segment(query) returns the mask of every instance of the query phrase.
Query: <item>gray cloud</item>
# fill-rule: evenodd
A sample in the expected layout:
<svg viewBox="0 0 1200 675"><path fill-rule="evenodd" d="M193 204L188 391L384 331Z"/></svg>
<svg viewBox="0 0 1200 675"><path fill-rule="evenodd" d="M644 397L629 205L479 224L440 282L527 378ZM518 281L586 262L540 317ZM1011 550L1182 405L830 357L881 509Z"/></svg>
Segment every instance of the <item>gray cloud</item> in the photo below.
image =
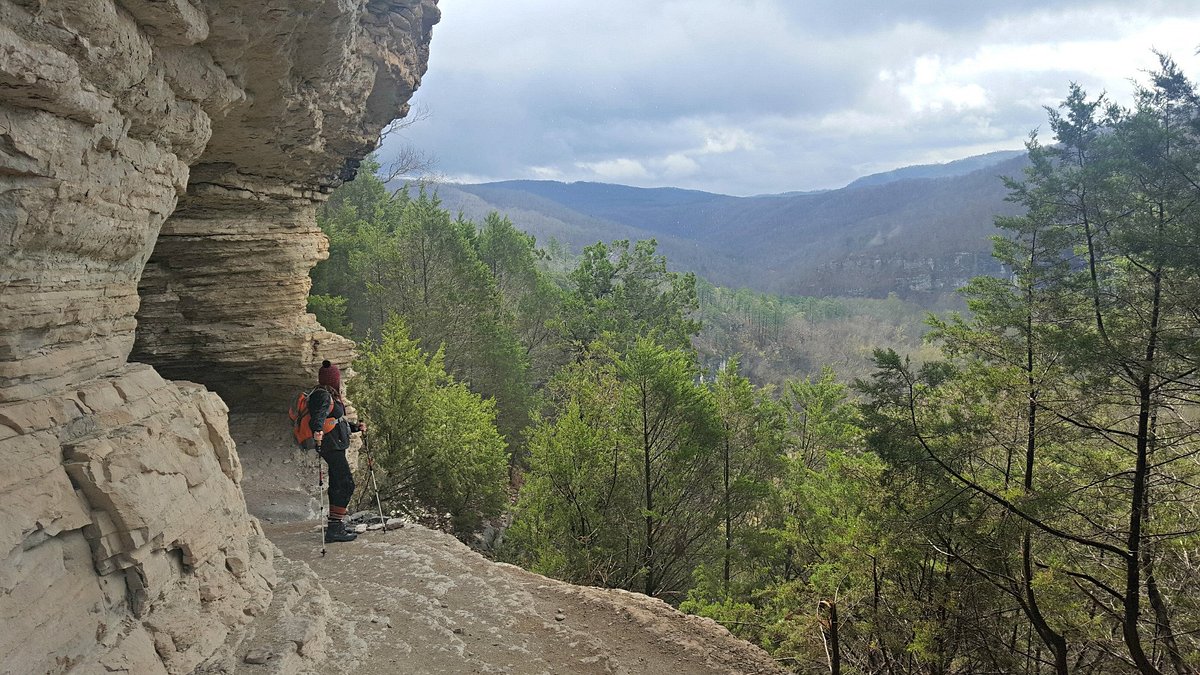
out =
<svg viewBox="0 0 1200 675"><path fill-rule="evenodd" d="M1019 146L1029 130L1045 121L1041 107L1061 99L1070 80L1128 99L1128 79L1153 63L1150 47L1167 50L1190 68L1200 33L1200 9L1170 0L1141 3L1135 11L1114 0L1065 0L1046 10L1044 2L962 3L958 1L798 2L786 0L591 1L587 0L442 0L443 22L435 29L429 70L415 100L431 115L388 143L408 143L437 157L440 171L452 179L548 178L681 186L739 195L837 186L868 172Z"/></svg>
<svg viewBox="0 0 1200 675"><path fill-rule="evenodd" d="M874 32L899 23L921 23L940 30L956 32L977 30L996 20L1015 19L1019 21L1039 13L1054 13L1082 9L1090 11L1128 10L1131 3L1125 0L1017 0L966 2L960 0L807 0L800 2L780 3L781 9L800 24L839 32ZM1160 17L1193 15L1196 10L1191 0L1141 0L1133 13ZM747 4L757 4L751 0Z"/></svg>

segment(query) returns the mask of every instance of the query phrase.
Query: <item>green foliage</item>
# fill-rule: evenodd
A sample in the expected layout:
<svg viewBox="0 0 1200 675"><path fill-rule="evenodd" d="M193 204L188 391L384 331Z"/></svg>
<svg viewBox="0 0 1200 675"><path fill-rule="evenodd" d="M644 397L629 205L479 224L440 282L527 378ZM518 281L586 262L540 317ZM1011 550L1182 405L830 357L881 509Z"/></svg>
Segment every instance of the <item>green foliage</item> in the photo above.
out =
<svg viewBox="0 0 1200 675"><path fill-rule="evenodd" d="M530 434L531 460L508 539L510 556L536 569L576 581L639 590L651 595L673 595L684 589L696 564L710 554L715 523L712 506L717 467L713 440L716 434L714 410L708 389L699 386L691 352L667 348L647 339L638 339L624 355L603 342L593 344L584 359L563 369L548 387L552 406L550 418L539 419Z"/></svg>
<svg viewBox="0 0 1200 675"><path fill-rule="evenodd" d="M721 588L723 597L730 598L732 586L742 580L739 576L755 577L756 560L771 543L762 530L764 510L772 493L773 482L781 473L785 462L786 428L785 409L771 398L771 390L756 389L739 371L739 363L736 358L729 361L711 386L719 430L717 439L720 480L717 506L721 515L724 538L722 549Z"/></svg>
<svg viewBox="0 0 1200 675"><path fill-rule="evenodd" d="M569 276L569 292L565 304L561 328L573 354L582 354L591 343L603 336L618 349L625 349L639 337L647 337L674 349L691 349L690 339L699 331L699 323L692 318L697 309L695 274L667 272L665 257L657 254L655 240L637 241L631 251L629 241L623 240L608 245L599 242L584 249L579 265Z"/></svg>
<svg viewBox="0 0 1200 675"><path fill-rule="evenodd" d="M758 293L744 288L735 290L716 286L700 281L697 285L701 330L694 343L707 366L716 370L728 355L740 354L742 369L757 383L782 385L785 381L800 376L820 376L824 368L832 368L846 381L867 376L871 369L871 351L877 347L889 347L905 351L922 360L936 358L937 350L922 345L921 338L927 330L923 323L926 311L891 294L887 299L783 296Z"/></svg>
<svg viewBox="0 0 1200 675"><path fill-rule="evenodd" d="M890 515L881 481L885 466L876 456L866 453L852 456L834 452L824 457L822 470L809 469L798 457L793 457L786 482L781 487L780 497L788 516L778 534L786 555L783 577L766 597L765 611L778 620L765 637L782 653L798 661L814 661L822 631L831 632L829 607L836 606L839 616L839 637L844 649L864 656L871 651L869 631L862 629L880 620L873 602L875 586L888 575L899 573L906 561L890 559L888 552L889 534L885 526ZM813 614L796 616L795 607L813 608Z"/></svg>
<svg viewBox="0 0 1200 675"><path fill-rule="evenodd" d="M547 255L537 248L534 237L518 230L508 218L492 213L486 219L477 239L478 255L490 272L500 296L504 311L513 319L512 328L530 365L530 378L536 387L542 385L562 361L561 345L553 326L561 314L564 294L540 268Z"/></svg>
<svg viewBox="0 0 1200 675"><path fill-rule="evenodd" d="M526 354L513 331L511 316L506 313L490 272L477 253L475 226L467 221L452 220L433 198L423 193L406 204L401 225L381 260L382 280L368 285L374 307L387 308L405 317L414 335L428 351L444 346L447 370L482 395L495 398L499 404L502 432L515 440L527 419L529 389Z"/></svg>
<svg viewBox="0 0 1200 675"><path fill-rule="evenodd" d="M825 367L819 379L806 378L787 382L782 398L786 410L790 433L791 454L811 466L818 466L826 454L836 451L846 452L861 447L862 435L855 406L848 401L849 393L847 387L837 382L834 370Z"/></svg>
<svg viewBox="0 0 1200 675"><path fill-rule="evenodd" d="M451 516L456 531L468 532L483 519L496 516L504 509L507 481L507 460L504 441L496 430L494 403L478 397L444 371L442 351L428 355L410 335L404 321L397 317L386 323L380 342L363 344L361 356L355 363L358 376L349 381L350 395L371 424L370 449L376 458L382 494L389 505L413 508L415 501Z"/></svg>
<svg viewBox="0 0 1200 675"><path fill-rule="evenodd" d="M634 469L607 422L612 422L613 409L580 405L582 401L597 402L591 390L566 403L561 415L552 421L536 420L529 440L531 470L526 474L512 525L507 534L508 554L534 571L578 583L615 587L631 586L638 570L632 555L638 503L627 488L636 480ZM596 383L602 390L614 385L606 377Z"/></svg>
<svg viewBox="0 0 1200 675"><path fill-rule="evenodd" d="M387 318L386 314L369 306L365 292L367 280L362 277L364 265L397 229L407 197L404 193L393 196L375 175L378 165L368 158L356 180L344 184L334 191L318 213L318 223L329 239L329 258L316 266L312 272L312 294L346 298L350 321L358 331L354 335L360 338L373 331L376 335Z"/></svg>
<svg viewBox="0 0 1200 675"><path fill-rule="evenodd" d="M1200 93L1166 57L1130 110L1090 98L1077 86L1050 116L1054 144L1029 140L1030 168L1023 179L1005 182L1021 214L1000 218L994 256L1008 270L1005 278L976 278L964 290L970 314L930 318L932 346L915 350L906 327L914 311L895 297L879 301L781 298L696 284L695 277L669 272L653 241L590 246L558 291L547 279L534 241L495 215L479 229L446 213L427 195L385 197L367 188L338 202L327 224L338 255L365 281L347 297L350 321L361 329L355 297L402 312L421 333L390 324L381 344L367 348L354 394L376 423L390 494L415 494L452 512L464 527L501 508L504 454L490 406L445 373L470 373L472 386L530 410L532 386L543 386L527 432L528 464L502 554L537 571L571 581L642 591L720 621L799 671L882 673L1087 672L1192 673L1200 666L1200 509L1200 377ZM870 371L848 389L826 365L835 361L856 375L867 344L849 335L876 336ZM337 298L320 298L312 306L337 323ZM757 387L743 370L768 376L779 388ZM714 379L703 369L701 353L721 365ZM714 328L697 336L697 309ZM856 320L855 330L811 332ZM822 356L800 368L802 347ZM844 361L819 346L841 343ZM331 271L321 283L341 283Z"/></svg>
<svg viewBox="0 0 1200 675"><path fill-rule="evenodd" d="M481 519L499 515L506 504L508 478L505 445L495 426L496 414L492 400L482 399L459 382L451 386L437 388L427 399L426 427L418 442L434 449L425 481L416 486L415 494L425 503L444 510L451 515L455 531L468 533L478 526Z"/></svg>
<svg viewBox="0 0 1200 675"><path fill-rule="evenodd" d="M703 550L714 520L709 507L717 465L717 456L713 451L716 429L711 399L707 390L695 385L697 373L691 353L680 349L670 350L645 338L638 340L628 354L618 362L618 375L623 381L618 419L636 463L640 463L639 481L643 496L641 508L645 524L642 589L648 595L676 592L686 583L695 564L690 558Z"/></svg>
<svg viewBox="0 0 1200 675"><path fill-rule="evenodd" d="M315 315L318 322L328 330L348 338L352 332L352 328L347 319L347 300L343 297L315 294L309 296L307 310Z"/></svg>
<svg viewBox="0 0 1200 675"><path fill-rule="evenodd" d="M434 197L422 191L415 198L404 191L392 194L367 166L356 180L337 189L317 219L330 240L330 258L313 269L314 293L314 309L330 329L353 327L353 336L361 340L378 335L391 314L403 316L413 337L430 353L444 347L445 369L475 392L495 400L501 433L515 444L528 422L533 386L545 380L559 357L550 323L555 320L561 303L557 290L539 269L540 255L532 238L516 231L508 220L490 216L480 233L472 222L451 218ZM343 298L345 309L339 316L335 298Z"/></svg>

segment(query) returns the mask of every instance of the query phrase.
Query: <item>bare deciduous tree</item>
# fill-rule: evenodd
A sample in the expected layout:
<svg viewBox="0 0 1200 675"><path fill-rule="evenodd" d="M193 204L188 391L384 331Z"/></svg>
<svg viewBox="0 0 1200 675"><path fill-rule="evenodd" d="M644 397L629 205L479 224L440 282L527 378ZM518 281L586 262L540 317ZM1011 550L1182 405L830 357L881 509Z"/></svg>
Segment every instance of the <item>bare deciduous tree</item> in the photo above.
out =
<svg viewBox="0 0 1200 675"><path fill-rule="evenodd" d="M384 168L380 177L387 184L404 177L412 177L423 182L429 179L436 162L434 155L403 142L398 148L392 159ZM402 132L416 124L429 118L431 115L427 108L420 105L409 109L406 115L391 122L381 131L377 147L381 147L388 138L393 136L402 137Z"/></svg>

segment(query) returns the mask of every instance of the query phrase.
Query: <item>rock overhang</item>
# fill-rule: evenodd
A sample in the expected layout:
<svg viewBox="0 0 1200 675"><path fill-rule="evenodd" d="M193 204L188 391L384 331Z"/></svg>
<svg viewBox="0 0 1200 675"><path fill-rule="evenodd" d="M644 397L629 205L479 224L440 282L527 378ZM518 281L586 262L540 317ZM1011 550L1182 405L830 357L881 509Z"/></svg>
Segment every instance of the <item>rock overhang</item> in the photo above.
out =
<svg viewBox="0 0 1200 675"><path fill-rule="evenodd" d="M136 672L188 672L205 661L251 615L265 607L274 579L267 543L245 509L236 452L227 432L227 404L251 406L310 379L320 358L348 359L352 344L323 330L305 310L309 268L327 253L314 216L316 206L356 160L372 150L381 128L400 113L424 71L431 28L439 16L434 0L37 0L0 0L0 412L0 454L8 463L0 484L0 622L21 628L0 636L0 663L21 672L124 669Z"/></svg>

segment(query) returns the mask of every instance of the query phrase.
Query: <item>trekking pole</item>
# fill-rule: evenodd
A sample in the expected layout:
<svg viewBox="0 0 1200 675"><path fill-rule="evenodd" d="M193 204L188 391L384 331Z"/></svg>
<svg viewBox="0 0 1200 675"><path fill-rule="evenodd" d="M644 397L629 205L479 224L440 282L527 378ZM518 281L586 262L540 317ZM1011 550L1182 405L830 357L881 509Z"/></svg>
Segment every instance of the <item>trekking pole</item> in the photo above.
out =
<svg viewBox="0 0 1200 675"><path fill-rule="evenodd" d="M326 556L325 532L328 525L328 521L326 513L325 499L326 495L325 484L323 478L323 469L321 455L316 453L316 460L318 471L318 486L320 493L320 507L319 518L325 518L324 525L318 529L321 539L321 557Z"/></svg>
<svg viewBox="0 0 1200 675"><path fill-rule="evenodd" d="M373 456L370 450L367 436L364 432L363 437L364 449L367 456L367 465L373 488L375 492L378 510L382 525L382 531L386 532L388 519L383 512L381 504L380 494L374 470Z"/></svg>

